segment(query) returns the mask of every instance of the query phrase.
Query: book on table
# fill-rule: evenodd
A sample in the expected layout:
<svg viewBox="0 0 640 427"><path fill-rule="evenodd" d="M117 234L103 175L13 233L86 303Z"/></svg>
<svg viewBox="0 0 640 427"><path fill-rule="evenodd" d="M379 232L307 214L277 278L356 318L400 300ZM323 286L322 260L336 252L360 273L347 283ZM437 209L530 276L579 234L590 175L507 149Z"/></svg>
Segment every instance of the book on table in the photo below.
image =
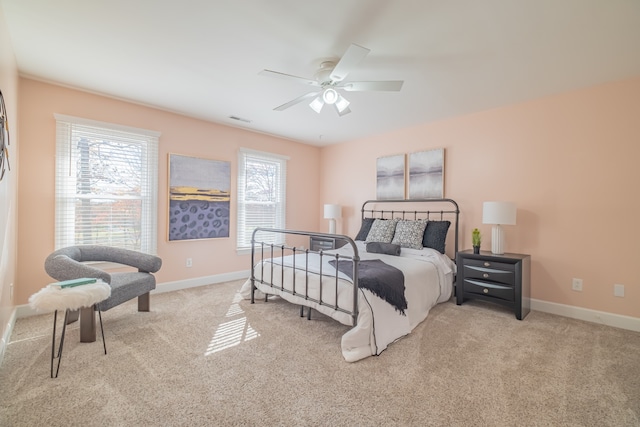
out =
<svg viewBox="0 0 640 427"><path fill-rule="evenodd" d="M83 285L96 283L99 279L91 278L80 278L76 279L72 279L53 283L50 285L64 289L65 288L70 288Z"/></svg>

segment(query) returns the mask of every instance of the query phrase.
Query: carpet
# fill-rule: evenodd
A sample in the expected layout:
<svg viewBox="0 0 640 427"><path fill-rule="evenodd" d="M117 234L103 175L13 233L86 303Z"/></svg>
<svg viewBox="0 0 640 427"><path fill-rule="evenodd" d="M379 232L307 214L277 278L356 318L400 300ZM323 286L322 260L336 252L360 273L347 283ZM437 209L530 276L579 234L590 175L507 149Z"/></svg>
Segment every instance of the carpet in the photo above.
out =
<svg viewBox="0 0 640 427"><path fill-rule="evenodd" d="M264 426L279 425L362 426L385 425L412 426L640 426L640 334L533 311L522 321L516 320L512 312L500 306L472 301L458 307L451 301L434 307L426 320L408 336L392 344L383 354L353 363L343 361L339 339L350 328L314 311L310 321L299 317L299 308L280 299L252 304L238 296L242 280L153 295L150 313L138 313L135 300L102 313L108 354L104 356L101 342L80 343L77 323L68 328L59 378L49 378L52 313L17 320L0 372L0 426L138 426Z"/></svg>

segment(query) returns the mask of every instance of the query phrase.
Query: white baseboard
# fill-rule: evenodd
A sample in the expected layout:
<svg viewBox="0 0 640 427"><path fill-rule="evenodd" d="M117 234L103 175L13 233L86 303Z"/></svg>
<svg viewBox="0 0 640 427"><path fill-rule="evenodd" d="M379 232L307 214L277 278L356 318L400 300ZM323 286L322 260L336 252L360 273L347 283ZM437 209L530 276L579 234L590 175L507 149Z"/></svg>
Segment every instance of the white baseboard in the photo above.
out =
<svg viewBox="0 0 640 427"><path fill-rule="evenodd" d="M8 323L4 333L0 342L0 367L2 363L7 345L8 345L15 323L17 316L17 311L14 307Z"/></svg>
<svg viewBox="0 0 640 427"><path fill-rule="evenodd" d="M590 322L614 327L633 331L640 332L640 318L633 317L615 314L556 303L539 300L531 299L531 309L534 310Z"/></svg>
<svg viewBox="0 0 640 427"><path fill-rule="evenodd" d="M154 294L168 292L213 284L236 280L246 279L250 277L250 269L245 271L241 271L216 275L183 280L158 284L155 290L150 293Z"/></svg>

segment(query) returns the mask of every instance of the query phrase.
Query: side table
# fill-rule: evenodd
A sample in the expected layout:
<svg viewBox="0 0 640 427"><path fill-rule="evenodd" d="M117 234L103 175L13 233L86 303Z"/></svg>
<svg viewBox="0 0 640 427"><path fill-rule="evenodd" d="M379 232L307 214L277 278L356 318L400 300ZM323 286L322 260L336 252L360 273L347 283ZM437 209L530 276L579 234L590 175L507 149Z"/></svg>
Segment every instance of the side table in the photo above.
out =
<svg viewBox="0 0 640 427"><path fill-rule="evenodd" d="M94 310L98 311L103 342L104 351L106 355L106 346L100 310L97 310L96 304L108 298L111 293L111 287L105 282L98 280L98 282L66 288L62 288L56 284L50 284L31 296L29 299L29 303L32 308L39 312L49 312L54 311L53 335L52 339L51 362L50 368L51 378L54 378L54 359L57 358L58 362L55 374L57 379L60 365L67 323L71 312L82 309L81 314L88 311L94 319ZM65 316L58 348L57 355L55 350L56 344L56 330L57 314L59 310L65 310ZM83 320L86 315L81 318L81 330Z"/></svg>
<svg viewBox="0 0 640 427"><path fill-rule="evenodd" d="M517 319L522 320L530 312L530 255L524 254L507 253L499 255L484 251L475 255L471 249L458 252L456 263L458 268L456 283L456 299L457 305L461 305L465 299L479 299L496 303L509 307L513 310Z"/></svg>

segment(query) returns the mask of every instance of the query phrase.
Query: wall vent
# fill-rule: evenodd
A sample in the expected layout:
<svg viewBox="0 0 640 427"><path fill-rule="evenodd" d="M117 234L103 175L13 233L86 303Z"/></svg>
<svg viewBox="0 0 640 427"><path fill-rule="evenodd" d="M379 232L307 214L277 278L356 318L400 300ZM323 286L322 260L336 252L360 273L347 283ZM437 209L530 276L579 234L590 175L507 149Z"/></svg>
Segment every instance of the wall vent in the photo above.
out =
<svg viewBox="0 0 640 427"><path fill-rule="evenodd" d="M246 119L236 116L229 116L230 119L243 122L246 123L251 123L251 120Z"/></svg>

